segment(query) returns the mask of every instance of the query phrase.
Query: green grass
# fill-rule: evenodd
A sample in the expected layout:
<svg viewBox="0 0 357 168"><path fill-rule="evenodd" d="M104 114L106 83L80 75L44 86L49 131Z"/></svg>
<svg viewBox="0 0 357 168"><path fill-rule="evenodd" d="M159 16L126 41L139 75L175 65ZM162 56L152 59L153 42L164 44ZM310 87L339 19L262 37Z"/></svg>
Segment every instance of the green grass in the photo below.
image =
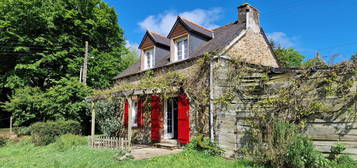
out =
<svg viewBox="0 0 357 168"><path fill-rule="evenodd" d="M16 144L14 143L0 148L0 168L29 168L33 167L40 168L95 168L103 167L108 168L115 167L136 168L140 167L155 168L173 167L182 168L220 167L252 168L247 161L242 160L236 161L226 160L222 158L209 156L199 152L183 152L178 154L154 158L147 160L136 161L131 160L120 162L116 161L113 156L122 154L118 151L99 149L92 149L85 145L75 146L65 150L58 150L55 144L41 147L37 147L25 140Z"/></svg>
<svg viewBox="0 0 357 168"><path fill-rule="evenodd" d="M94 149L90 148L86 145L70 146L70 143L64 144L61 145L61 141L57 141L56 143L45 146L34 146L28 139L17 143L11 143L4 147L0 147L0 168L78 168L99 168L103 167L108 168L164 168L168 167L179 168L219 168L223 167L232 168L230 167L239 168L254 168L248 160L228 160L218 157L213 157L197 151L187 151L177 154L153 158L152 159L136 161L130 160L119 162L112 156L118 155L122 155L123 153L119 151L100 149ZM355 166L349 164L344 165L334 165L333 168L351 168ZM82 144L87 142L83 141ZM71 138L70 136L67 140Z"/></svg>

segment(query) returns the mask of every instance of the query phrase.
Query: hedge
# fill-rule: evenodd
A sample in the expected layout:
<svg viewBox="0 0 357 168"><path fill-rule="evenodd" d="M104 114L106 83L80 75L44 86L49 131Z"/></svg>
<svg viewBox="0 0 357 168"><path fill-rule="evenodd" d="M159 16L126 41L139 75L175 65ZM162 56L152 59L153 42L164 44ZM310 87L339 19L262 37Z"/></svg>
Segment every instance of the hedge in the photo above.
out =
<svg viewBox="0 0 357 168"><path fill-rule="evenodd" d="M34 123L31 127L32 142L36 145L47 145L51 143L56 142L55 141L57 137L62 135L72 133L70 134L80 135L81 131L81 126L79 122L70 120L68 121L58 121L40 122Z"/></svg>

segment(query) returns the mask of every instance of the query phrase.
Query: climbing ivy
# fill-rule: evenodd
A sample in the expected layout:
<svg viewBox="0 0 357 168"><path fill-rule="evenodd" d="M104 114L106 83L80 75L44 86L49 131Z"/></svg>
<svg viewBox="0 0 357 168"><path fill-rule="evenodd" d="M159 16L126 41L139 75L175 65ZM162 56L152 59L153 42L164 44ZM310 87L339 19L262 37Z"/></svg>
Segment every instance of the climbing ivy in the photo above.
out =
<svg viewBox="0 0 357 168"><path fill-rule="evenodd" d="M208 53L201 57L193 60L193 64L189 70L184 73L178 72L168 72L164 70L154 72L148 70L139 81L133 83L127 82L123 82L108 90L98 90L91 96L92 101L107 101L114 97L123 100L133 95L136 91L140 90L145 95L149 94L156 95L166 98L177 96L177 92L185 92L194 108L190 111L192 111L195 126L193 131L200 133L208 133L209 104L212 102L218 107L215 111L226 111L233 101L238 100L245 101L244 99L253 100L253 105L247 109L252 113L246 124L250 126L253 137L262 138L270 129L272 123L282 121L292 123L298 125L301 130L306 126L306 122L317 117L338 117L336 113L347 113L345 120L351 120L356 118L351 105L356 102L356 92L351 92L351 88L355 85L357 69L356 63L348 62L329 67L316 67L316 63L301 69L282 72L287 75L288 82L283 82L284 86L276 86L270 75L272 68L262 66L246 64L238 58L231 57L229 65L222 65L226 67L215 66L214 72L220 69L224 69L227 71L224 85L227 86L223 95L211 100L210 98L209 77L210 64L217 53ZM330 103L320 100L329 96L338 98L342 101L338 109L329 107ZM246 84L253 81L255 85L249 86ZM214 79L218 79L221 75L216 75Z"/></svg>

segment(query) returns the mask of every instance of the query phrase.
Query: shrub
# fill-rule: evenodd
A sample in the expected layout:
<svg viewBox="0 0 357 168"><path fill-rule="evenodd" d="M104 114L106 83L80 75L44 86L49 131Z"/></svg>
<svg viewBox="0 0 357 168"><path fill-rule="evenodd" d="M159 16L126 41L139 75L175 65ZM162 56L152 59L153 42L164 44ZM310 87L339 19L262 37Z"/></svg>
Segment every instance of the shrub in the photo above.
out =
<svg viewBox="0 0 357 168"><path fill-rule="evenodd" d="M254 161L256 163L263 165L267 165L273 167L283 167L284 163L284 159L286 158L286 154L288 150L288 147L292 140L297 134L297 128L292 124L284 122L274 122L270 125L267 125L263 130L265 132L260 132L261 136L251 133L252 140L248 142L248 146L245 146L244 152L250 156Z"/></svg>
<svg viewBox="0 0 357 168"><path fill-rule="evenodd" d="M339 156L336 160L337 163L340 164L353 164L354 162L354 160L348 155L343 154Z"/></svg>
<svg viewBox="0 0 357 168"><path fill-rule="evenodd" d="M15 132L18 136L22 136L31 135L31 128L29 127L18 127L14 129Z"/></svg>
<svg viewBox="0 0 357 168"><path fill-rule="evenodd" d="M5 137L0 136L0 147L5 146L8 141L9 140Z"/></svg>
<svg viewBox="0 0 357 168"><path fill-rule="evenodd" d="M311 140L307 137L303 135L297 135L293 140L291 144L289 145L286 159L285 161L286 167L299 168L318 168L329 167L329 160L323 157L321 153L314 149L314 146Z"/></svg>
<svg viewBox="0 0 357 168"><path fill-rule="evenodd" d="M81 126L79 122L75 121L52 121L48 122L39 122L32 125L31 128L32 142L36 145L47 145L54 142L56 138L58 136L70 133L77 135L81 134Z"/></svg>
<svg viewBox="0 0 357 168"><path fill-rule="evenodd" d="M220 148L218 146L216 143L212 142L208 139L204 138L204 136L203 135L199 135L191 140L191 141L186 147L187 150L192 150L201 151L209 155L214 156L219 156L223 155L224 151Z"/></svg>
<svg viewBox="0 0 357 168"><path fill-rule="evenodd" d="M87 140L84 138L80 136L71 134L66 134L57 138L55 143L53 145L56 150L60 151L64 151L71 148L75 146L84 145L87 143Z"/></svg>
<svg viewBox="0 0 357 168"><path fill-rule="evenodd" d="M337 144L336 146L331 146L330 151L329 159L334 160L338 159L337 158L346 148L345 146L341 144Z"/></svg>

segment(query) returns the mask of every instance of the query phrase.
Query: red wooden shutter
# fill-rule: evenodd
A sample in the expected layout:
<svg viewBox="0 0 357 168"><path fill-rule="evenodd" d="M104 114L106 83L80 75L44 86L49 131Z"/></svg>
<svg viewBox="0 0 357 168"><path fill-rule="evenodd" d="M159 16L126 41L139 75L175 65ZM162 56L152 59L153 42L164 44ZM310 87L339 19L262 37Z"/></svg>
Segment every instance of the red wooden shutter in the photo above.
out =
<svg viewBox="0 0 357 168"><path fill-rule="evenodd" d="M143 125L143 100L140 98L138 101L138 107L137 112L138 110L137 119L138 127L142 127Z"/></svg>
<svg viewBox="0 0 357 168"><path fill-rule="evenodd" d="M186 94L180 94L178 98L178 141L179 143L183 143L185 144L190 142L190 123L189 118L190 104Z"/></svg>
<svg viewBox="0 0 357 168"><path fill-rule="evenodd" d="M125 104L124 111L124 125L127 126L128 126L128 115L129 105L128 101L125 101L124 104Z"/></svg>
<svg viewBox="0 0 357 168"><path fill-rule="evenodd" d="M159 141L160 139L160 113L161 109L160 104L160 97L156 96L152 96L152 107L151 130L151 140L155 141Z"/></svg>

